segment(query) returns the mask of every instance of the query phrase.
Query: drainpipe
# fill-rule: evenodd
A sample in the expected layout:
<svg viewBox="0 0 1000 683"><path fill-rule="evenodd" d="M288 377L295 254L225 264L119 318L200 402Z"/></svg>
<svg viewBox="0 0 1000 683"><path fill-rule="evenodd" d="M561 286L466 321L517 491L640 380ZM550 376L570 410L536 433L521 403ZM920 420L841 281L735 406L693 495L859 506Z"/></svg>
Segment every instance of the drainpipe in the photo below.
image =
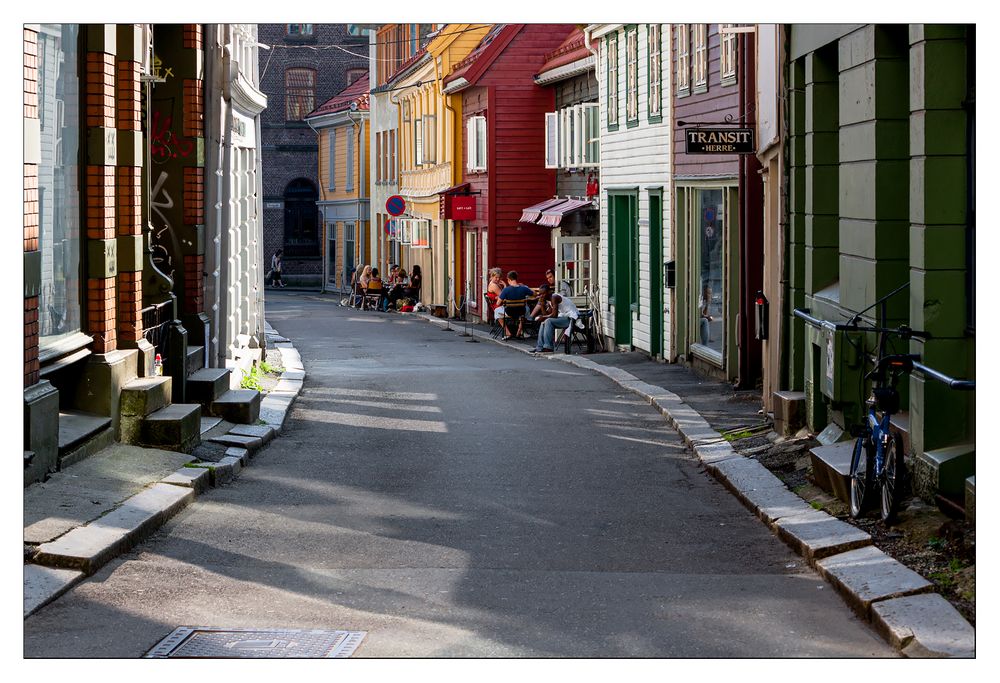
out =
<svg viewBox="0 0 1000 683"><path fill-rule="evenodd" d="M360 231L362 218L361 213L361 194L362 190L361 185L362 176L361 167L361 143L364 118L356 119L353 117L354 110L347 111L348 117L351 121L353 126L357 128L355 151L357 155L357 163L358 177L356 207L356 236ZM368 237L369 243L368 247L371 247L371 237L370 233ZM359 240L356 239L356 245Z"/></svg>
<svg viewBox="0 0 1000 683"><path fill-rule="evenodd" d="M325 251L329 241L326 229L327 224L325 211L322 211L323 218L322 233L323 242L321 246L321 251L324 255L323 259L320 293L325 293L329 275L327 271L329 258L325 256ZM308 118L304 118L304 120L316 136L317 142L317 179L321 178L321 171L320 150L321 138L318 130L312 124ZM323 192L322 183L319 183L320 187L319 190Z"/></svg>
<svg viewBox="0 0 1000 683"><path fill-rule="evenodd" d="M453 275L455 269L447 264L445 264L447 281L445 284L446 289L445 294L447 307L451 308L455 302L453 282L454 283ZM451 112L453 124L452 134L453 139L460 123L457 112L449 103L449 95L444 95L445 109ZM457 254L458 245L456 244L453 248L444 250L451 255L457 265L460 261ZM451 183L452 186L456 185L458 181L456 180L459 163L453 164L453 175ZM445 241L450 240L446 226L447 219L443 219L442 230L445 236ZM455 306L453 312L448 314L450 318L453 313L457 315L459 309ZM452 149L452 159L456 157L456 150Z"/></svg>

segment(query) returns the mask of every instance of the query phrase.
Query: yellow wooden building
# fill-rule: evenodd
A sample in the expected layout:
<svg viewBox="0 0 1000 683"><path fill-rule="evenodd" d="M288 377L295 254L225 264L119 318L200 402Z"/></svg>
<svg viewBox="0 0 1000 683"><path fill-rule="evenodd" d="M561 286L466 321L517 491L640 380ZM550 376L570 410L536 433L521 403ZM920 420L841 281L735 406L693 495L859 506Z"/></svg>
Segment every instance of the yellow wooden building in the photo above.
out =
<svg viewBox="0 0 1000 683"><path fill-rule="evenodd" d="M396 221L397 237L409 257L405 261L411 266L420 265L423 277L422 303L430 306L443 305L454 315L462 293L456 291L459 280L456 227L453 221L442 218L440 206L442 195L460 184L462 177L462 96L443 94L442 81L478 44L491 28L490 24L446 24L432 35L424 50L392 83L392 101L398 108L398 132L399 191L406 201L406 213Z"/></svg>
<svg viewBox="0 0 1000 683"><path fill-rule="evenodd" d="M316 205L321 214L323 241L322 255L324 291L347 291L352 269L372 263L372 228L370 221L369 126L369 75L363 74L342 91L308 115L305 120L317 134L319 169L319 200Z"/></svg>

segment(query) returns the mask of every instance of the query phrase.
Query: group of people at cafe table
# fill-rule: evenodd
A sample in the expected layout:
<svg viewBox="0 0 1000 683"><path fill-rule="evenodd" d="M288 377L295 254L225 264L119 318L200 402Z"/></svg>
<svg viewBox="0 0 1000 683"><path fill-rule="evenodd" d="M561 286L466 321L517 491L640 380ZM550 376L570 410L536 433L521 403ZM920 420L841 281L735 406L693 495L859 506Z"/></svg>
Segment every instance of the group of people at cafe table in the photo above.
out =
<svg viewBox="0 0 1000 683"><path fill-rule="evenodd" d="M554 272L550 269L546 271L546 281L535 290L519 282L517 271L509 271L505 283L500 268L492 268L489 272L489 281L486 294L492 308L494 317L504 331L504 339L523 338L525 321L538 323L538 335L534 353L553 353L556 329L569 329L580 317L580 312L571 299L571 288L564 280L557 285Z"/></svg>

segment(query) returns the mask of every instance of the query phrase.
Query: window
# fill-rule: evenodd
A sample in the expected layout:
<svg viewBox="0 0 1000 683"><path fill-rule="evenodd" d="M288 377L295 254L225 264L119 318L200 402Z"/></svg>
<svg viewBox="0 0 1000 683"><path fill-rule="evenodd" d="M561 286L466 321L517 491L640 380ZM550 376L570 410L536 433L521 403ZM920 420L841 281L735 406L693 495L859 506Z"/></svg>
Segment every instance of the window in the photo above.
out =
<svg viewBox="0 0 1000 683"><path fill-rule="evenodd" d="M354 187L354 162L355 136L353 130L349 128L344 131L347 137L346 144L346 159L345 168L346 174L345 187L345 191L353 191Z"/></svg>
<svg viewBox="0 0 1000 683"><path fill-rule="evenodd" d="M684 96L690 93L690 49L689 28L687 24L679 24L676 28L677 60L676 88L678 96Z"/></svg>
<svg viewBox="0 0 1000 683"><path fill-rule="evenodd" d="M389 181L396 182L396 130L389 130Z"/></svg>
<svg viewBox="0 0 1000 683"><path fill-rule="evenodd" d="M583 103L545 114L545 168L571 168L596 167L599 163L600 136L598 103Z"/></svg>
<svg viewBox="0 0 1000 683"><path fill-rule="evenodd" d="M707 90L707 61L708 57L707 34L707 24L694 24L694 30L693 41L694 45L693 50L693 87L696 92L702 92Z"/></svg>
<svg viewBox="0 0 1000 683"><path fill-rule="evenodd" d="M289 182L284 193L284 233L285 257L319 256L318 215L316 203L318 195L315 185L307 179L301 178Z"/></svg>
<svg viewBox="0 0 1000 683"><path fill-rule="evenodd" d="M337 251L336 246L337 242L336 223L332 222L326 222L327 240L327 282L334 286L338 285L339 274L336 269L337 255ZM345 285L349 283L349 279L344 281Z"/></svg>
<svg viewBox="0 0 1000 683"><path fill-rule="evenodd" d="M423 152L423 139L422 120L414 121L414 161L416 165L420 165L424 163Z"/></svg>
<svg viewBox="0 0 1000 683"><path fill-rule="evenodd" d="M383 133L380 131L375 133L375 144L376 148L375 153L375 161L376 175L375 180L376 184L381 184L384 174L383 170L384 168L385 156L382 143L383 137Z"/></svg>
<svg viewBox="0 0 1000 683"><path fill-rule="evenodd" d="M287 24L287 35L295 37L307 37L313 35L313 24Z"/></svg>
<svg viewBox="0 0 1000 683"><path fill-rule="evenodd" d="M81 330L80 279L80 196L78 176L80 75L78 69L79 24L42 24L38 36L38 110L41 154L38 169L38 234L37 249L41 254L41 277L38 316L39 346L43 349Z"/></svg>
<svg viewBox="0 0 1000 683"><path fill-rule="evenodd" d="M485 116L478 115L467 118L467 169L471 172L481 172L487 170L486 120Z"/></svg>
<svg viewBox="0 0 1000 683"><path fill-rule="evenodd" d="M473 231L466 231L465 259L465 285L463 293L470 308L474 309L478 309L477 302L478 297L475 283L475 279L477 271L476 265L477 233Z"/></svg>
<svg viewBox="0 0 1000 683"><path fill-rule="evenodd" d="M731 85L736 83L737 79L737 46L738 34L729 32L723 32L723 28L728 28L733 26L733 24L722 24L720 27L720 70L721 80L723 85Z"/></svg>
<svg viewBox="0 0 1000 683"><path fill-rule="evenodd" d="M337 129L330 129L328 136L328 167L328 173L329 177L328 182L328 190L336 190L336 145Z"/></svg>
<svg viewBox="0 0 1000 683"><path fill-rule="evenodd" d="M430 248L430 221L426 220L412 220L411 233L411 248Z"/></svg>
<svg viewBox="0 0 1000 683"><path fill-rule="evenodd" d="M412 219L395 219L396 227L396 231L398 242L403 245L409 245L411 242L411 227Z"/></svg>
<svg viewBox="0 0 1000 683"><path fill-rule="evenodd" d="M662 69L661 24L650 24L647 28L648 58L648 73L647 77L648 89L648 101L647 114L649 119L654 122L660 121L662 114Z"/></svg>
<svg viewBox="0 0 1000 683"><path fill-rule="evenodd" d="M584 297L591 289L591 261L593 238L559 238L557 250L556 275L558 280L569 285L572 298Z"/></svg>
<svg viewBox="0 0 1000 683"><path fill-rule="evenodd" d="M352 84L367 73L367 69L363 68L353 68L347 70L347 85Z"/></svg>
<svg viewBox="0 0 1000 683"><path fill-rule="evenodd" d="M607 112L607 124L609 130L616 130L618 126L618 44L617 33L608 36L605 43L607 54L606 58L607 70L607 100L606 104Z"/></svg>
<svg viewBox="0 0 1000 683"><path fill-rule="evenodd" d="M302 121L315 107L315 71L311 69L292 68L285 71L286 101L286 121Z"/></svg>
<svg viewBox="0 0 1000 683"><path fill-rule="evenodd" d="M402 105L402 121L405 123L409 123L411 119L410 110L410 100L403 100Z"/></svg>
<svg viewBox="0 0 1000 683"><path fill-rule="evenodd" d="M692 330L692 342L700 347L701 352L721 364L723 357L725 331L725 227L726 223L725 206L730 191L726 188L698 189L692 188L690 192L685 193L687 220L691 228L692 272L690 278L692 289L690 316L694 323Z"/></svg>
<svg viewBox="0 0 1000 683"><path fill-rule="evenodd" d="M633 125L638 122L638 41L636 27L626 30L626 123Z"/></svg>
<svg viewBox="0 0 1000 683"><path fill-rule="evenodd" d="M421 119L423 131L423 136L422 163L436 163L436 117L433 115L423 115Z"/></svg>
<svg viewBox="0 0 1000 683"><path fill-rule="evenodd" d="M350 271L356 266L356 232L354 223L344 223L344 272L347 282L350 282Z"/></svg>

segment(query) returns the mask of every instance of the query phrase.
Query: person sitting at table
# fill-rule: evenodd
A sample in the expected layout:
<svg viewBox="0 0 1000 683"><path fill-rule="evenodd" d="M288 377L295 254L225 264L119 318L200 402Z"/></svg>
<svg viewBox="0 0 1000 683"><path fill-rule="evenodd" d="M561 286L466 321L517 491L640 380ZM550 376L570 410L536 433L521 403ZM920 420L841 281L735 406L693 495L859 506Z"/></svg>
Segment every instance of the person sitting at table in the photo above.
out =
<svg viewBox="0 0 1000 683"><path fill-rule="evenodd" d="M499 295L506 285L502 278L502 270L498 267L493 267L488 272L488 283L485 295L489 302L490 307L493 312L494 319L500 324L503 316L503 307L498 304Z"/></svg>
<svg viewBox="0 0 1000 683"><path fill-rule="evenodd" d="M532 289L518 282L518 273L510 270L507 275L507 286L502 289L497 302L504 307L505 333L504 340L515 336L519 338L523 336L523 322L524 316L527 311L527 299L535 297ZM514 316L519 320L516 334L512 333L505 320Z"/></svg>
<svg viewBox="0 0 1000 683"><path fill-rule="evenodd" d="M396 301L405 296L405 288L407 284L407 280L406 271L401 267L397 267L395 277L387 295L388 302L390 310L395 310Z"/></svg>
<svg viewBox="0 0 1000 683"><path fill-rule="evenodd" d="M422 280L421 269L419 265L413 265L409 281L409 286L404 289L405 294L408 298L412 298L416 302L420 302L420 292Z"/></svg>
<svg viewBox="0 0 1000 683"><path fill-rule="evenodd" d="M369 294L379 293L379 299L375 309L382 310L384 294L383 284L377 268L370 268L370 277L367 282L366 289Z"/></svg>
<svg viewBox="0 0 1000 683"><path fill-rule="evenodd" d="M571 298L552 293L549 285L543 284L539 289L539 301L549 301L550 305L547 313L536 317L541 323L534 353L553 353L555 329L567 329L579 318L579 312Z"/></svg>
<svg viewBox="0 0 1000 683"><path fill-rule="evenodd" d="M545 271L546 281L549 286L554 292L558 292L561 296L572 297L572 289L569 283L564 280L560 280L557 287L555 274L552 269L548 269Z"/></svg>

